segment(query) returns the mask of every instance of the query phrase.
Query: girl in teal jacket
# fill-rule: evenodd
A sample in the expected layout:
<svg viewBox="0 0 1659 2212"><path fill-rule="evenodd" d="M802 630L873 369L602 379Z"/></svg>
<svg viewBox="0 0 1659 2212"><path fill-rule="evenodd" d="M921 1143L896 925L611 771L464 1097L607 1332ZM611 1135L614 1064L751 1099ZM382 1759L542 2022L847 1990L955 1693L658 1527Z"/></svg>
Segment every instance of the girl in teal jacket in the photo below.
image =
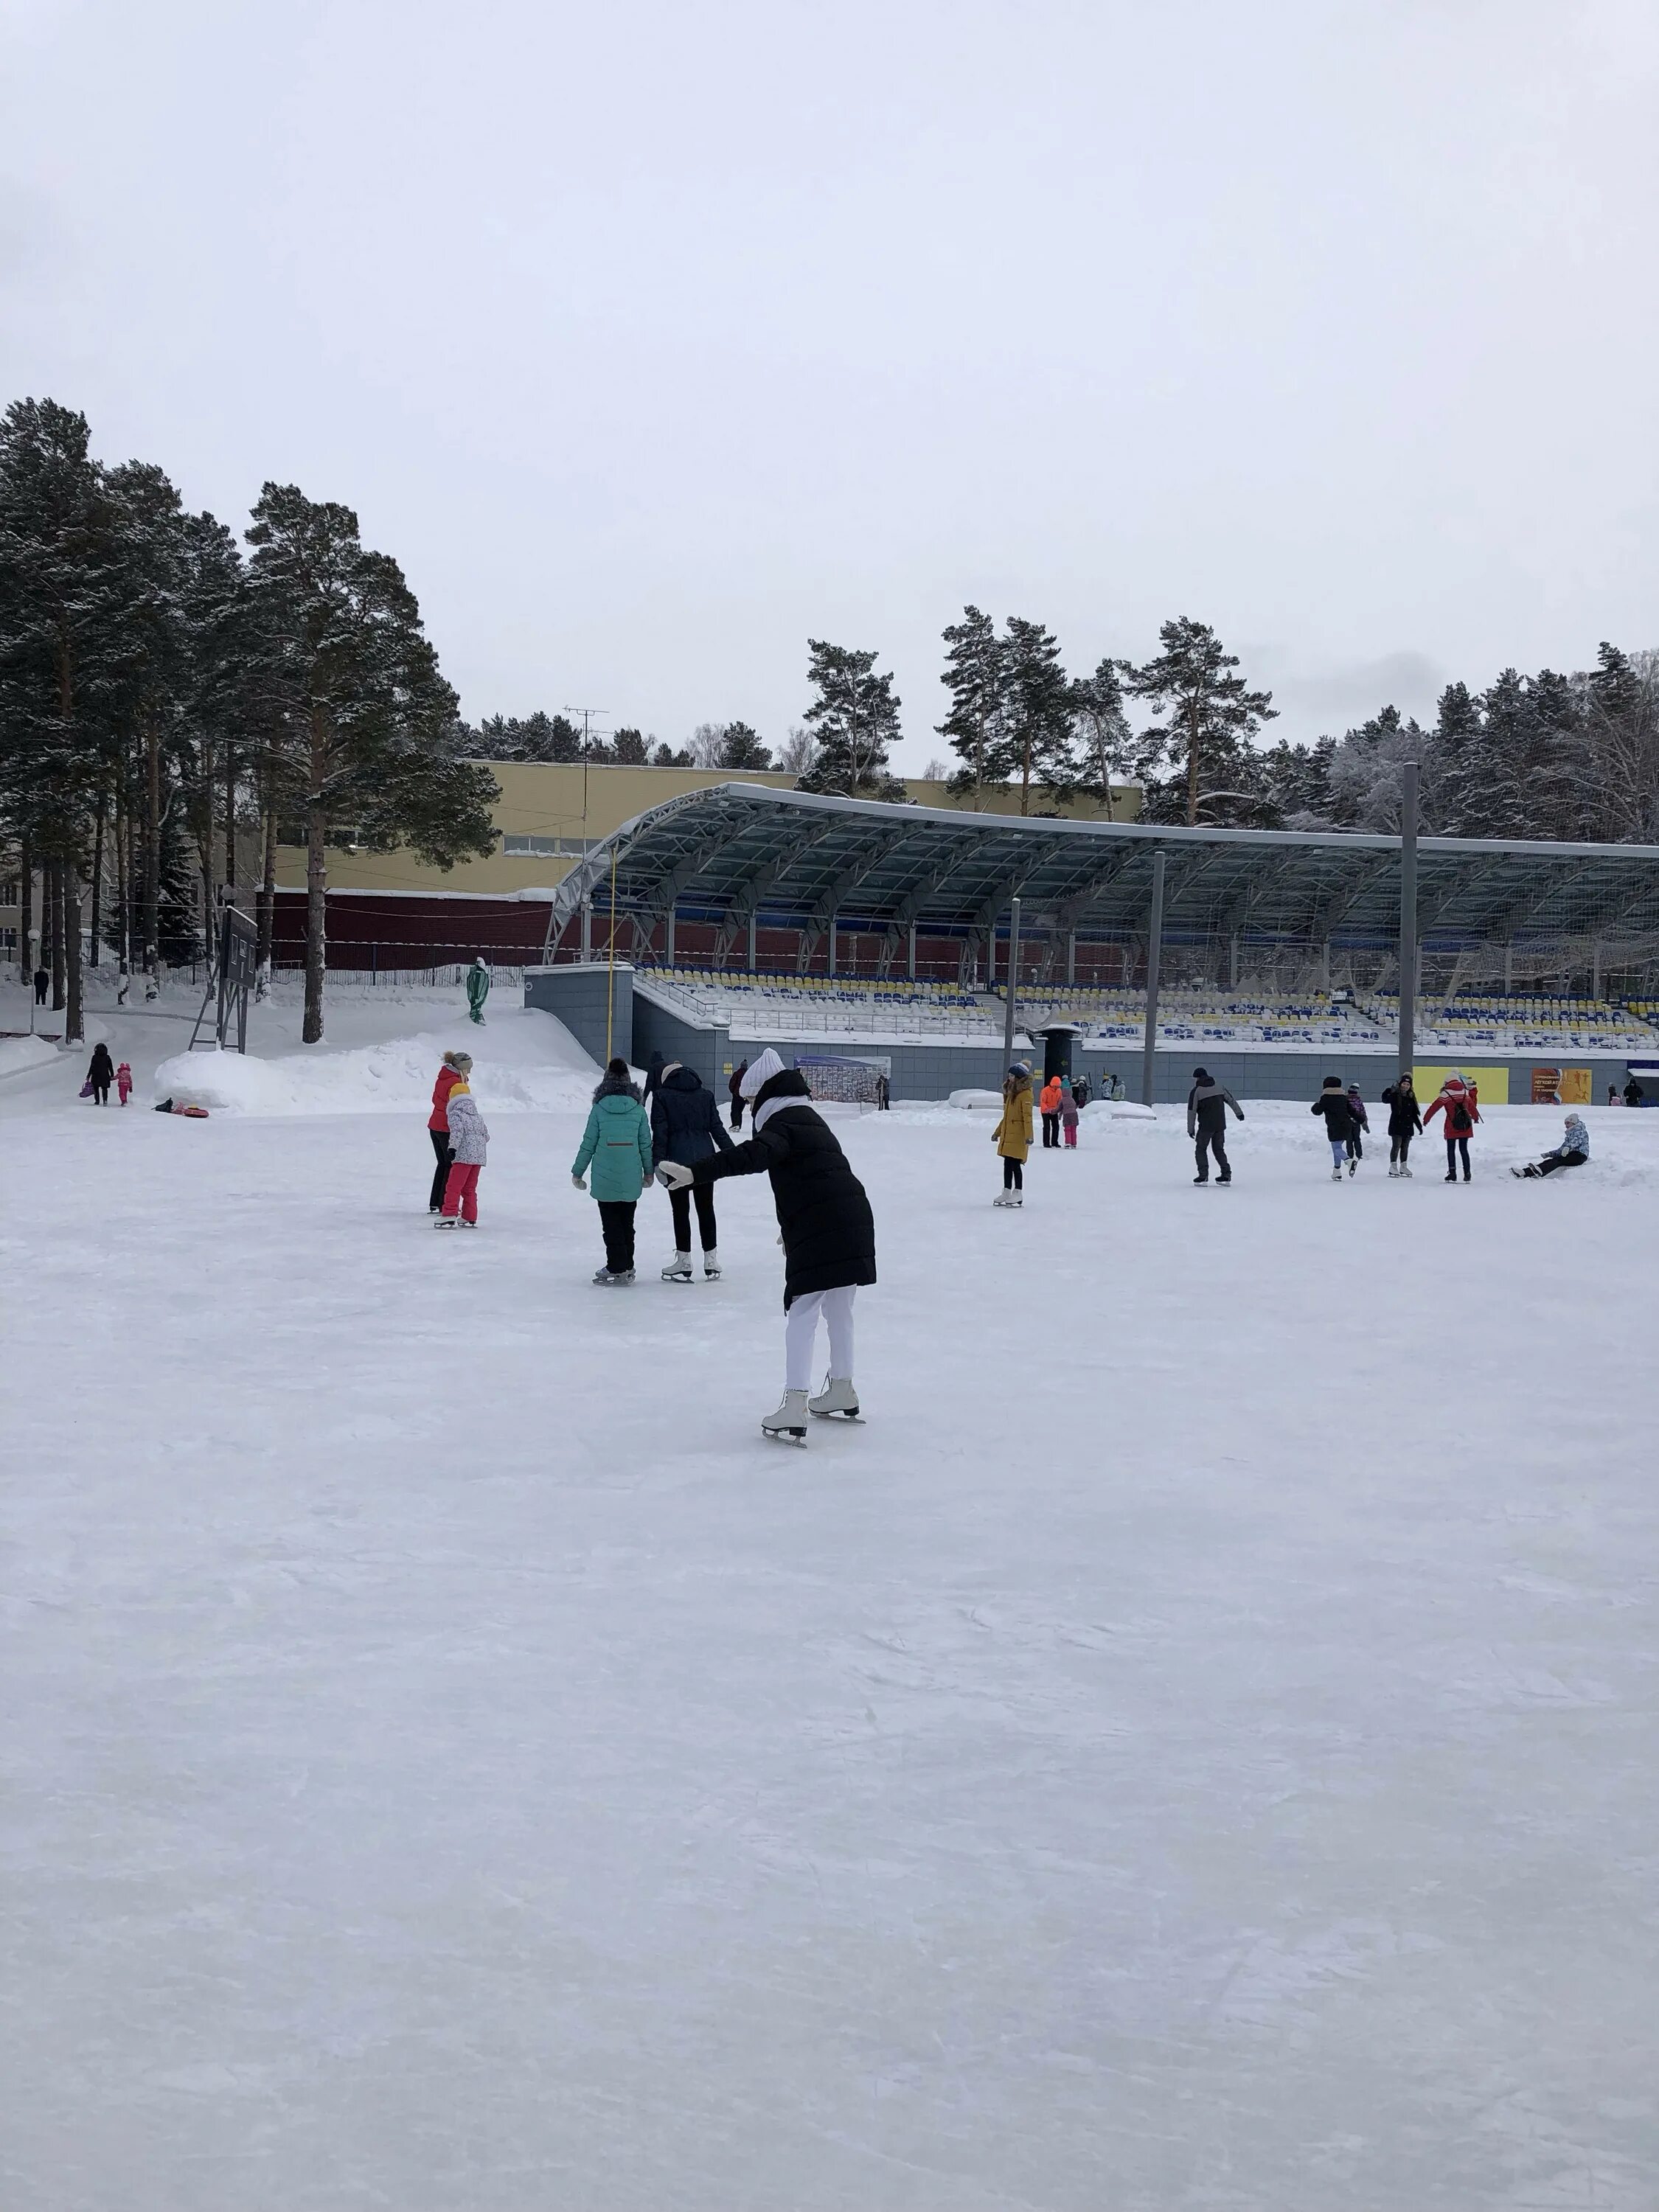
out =
<svg viewBox="0 0 1659 2212"><path fill-rule="evenodd" d="M577 1188L588 1188L583 1176L592 1165L592 1194L599 1205L605 1249L605 1263L592 1278L597 1285L622 1285L635 1279L635 1213L644 1184L653 1172L650 1125L624 1060L611 1059L596 1091L582 1140L571 1170Z"/></svg>

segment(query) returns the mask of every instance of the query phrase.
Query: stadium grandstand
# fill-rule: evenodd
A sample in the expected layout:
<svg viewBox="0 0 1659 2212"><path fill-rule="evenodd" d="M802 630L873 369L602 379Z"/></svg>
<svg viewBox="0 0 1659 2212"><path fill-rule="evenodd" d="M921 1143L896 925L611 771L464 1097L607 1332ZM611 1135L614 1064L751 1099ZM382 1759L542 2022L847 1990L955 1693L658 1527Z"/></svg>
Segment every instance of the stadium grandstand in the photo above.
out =
<svg viewBox="0 0 1659 2212"><path fill-rule="evenodd" d="M1302 1096L1323 1072L1382 1082L1399 1060L1401 840L1372 836L1173 828L986 815L842 799L732 781L674 799L629 821L584 857L553 895L541 966L526 972L526 1000L558 1013L590 1047L682 1058L713 1082L769 1043L852 1096L879 1073L895 1097L929 1098L999 1081L1011 981L1021 1045L1042 1063L1141 1087L1156 873L1163 884L1151 1077L1155 1097L1182 1097L1199 1058L1243 1096ZM1485 1098L1582 1096L1659 1066L1659 849L1422 838L1417 844L1415 1057L1426 1067L1478 1062ZM1017 973L1009 976L1014 900L1020 901Z"/></svg>

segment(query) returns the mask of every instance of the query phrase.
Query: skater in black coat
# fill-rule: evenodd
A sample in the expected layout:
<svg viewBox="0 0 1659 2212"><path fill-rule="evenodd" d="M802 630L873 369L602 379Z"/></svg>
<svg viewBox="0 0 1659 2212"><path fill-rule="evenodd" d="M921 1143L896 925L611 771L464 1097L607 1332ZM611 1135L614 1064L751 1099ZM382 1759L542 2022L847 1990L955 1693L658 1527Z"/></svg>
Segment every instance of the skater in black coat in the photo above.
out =
<svg viewBox="0 0 1659 2212"><path fill-rule="evenodd" d="M91 1055L87 1080L99 1105L106 1105L110 1087L114 1079L114 1066L105 1043L100 1040L95 1044Z"/></svg>
<svg viewBox="0 0 1659 2212"><path fill-rule="evenodd" d="M1187 1105L1187 1129L1189 1139L1194 1139L1197 1172L1194 1181L1200 1185L1208 1182L1208 1153L1213 1152L1220 1184L1231 1183L1231 1176L1224 1144L1225 1115L1229 1108L1238 1120L1244 1118L1243 1110L1228 1088L1215 1082L1202 1066L1194 1069L1194 1082Z"/></svg>
<svg viewBox="0 0 1659 2212"><path fill-rule="evenodd" d="M1333 1180L1340 1181L1345 1163L1352 1175L1358 1163L1349 1158L1349 1141L1357 1127L1349 1100L1339 1077L1326 1078L1320 1097L1313 1103L1310 1111L1324 1118L1333 1159Z"/></svg>
<svg viewBox="0 0 1659 2212"><path fill-rule="evenodd" d="M732 1150L714 1094L703 1087L696 1072L676 1061L660 1066L650 1110L653 1158L659 1164L671 1160L690 1169L720 1151ZM695 1200L706 1279L717 1279L720 1272L717 1249L717 1227L712 1186L703 1183L690 1189L671 1188L670 1196L675 1240L674 1257L663 1270L664 1280L691 1280L690 1212Z"/></svg>
<svg viewBox="0 0 1659 2212"><path fill-rule="evenodd" d="M853 1380L853 1310L854 1289L877 1280L873 1218L867 1197L833 1133L811 1105L807 1081L769 1048L746 1072L742 1091L751 1104L754 1134L745 1142L689 1165L665 1162L660 1176L670 1188L693 1188L732 1176L769 1173L785 1254L786 1381L783 1403L762 1425L767 1434L805 1437L805 1413L858 1415L858 1400ZM814 1336L820 1311L830 1330L830 1376L825 1389L809 1402L808 1396Z"/></svg>
<svg viewBox="0 0 1659 2212"><path fill-rule="evenodd" d="M1386 1087L1381 1095L1382 1103L1389 1108L1388 1128L1390 1142L1390 1161L1389 1172L1391 1177L1410 1177L1407 1158L1413 1136L1422 1132L1422 1115L1409 1073L1402 1073L1394 1084Z"/></svg>

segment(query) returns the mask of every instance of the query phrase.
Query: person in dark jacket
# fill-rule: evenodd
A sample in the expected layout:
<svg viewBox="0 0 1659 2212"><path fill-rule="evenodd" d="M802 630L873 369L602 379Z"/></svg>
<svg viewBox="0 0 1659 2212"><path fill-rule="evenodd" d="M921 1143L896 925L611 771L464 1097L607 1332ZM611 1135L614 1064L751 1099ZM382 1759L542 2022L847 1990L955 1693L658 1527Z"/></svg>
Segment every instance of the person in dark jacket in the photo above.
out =
<svg viewBox="0 0 1659 2212"><path fill-rule="evenodd" d="M1194 1085L1187 1104L1187 1129L1189 1139L1194 1139L1197 1171L1194 1182L1201 1186L1209 1181L1208 1154L1213 1154L1220 1184L1230 1184L1231 1177L1224 1145L1225 1116L1229 1108L1237 1119L1244 1119L1243 1110L1229 1089L1216 1083L1201 1066L1194 1070Z"/></svg>
<svg viewBox="0 0 1659 2212"><path fill-rule="evenodd" d="M40 1006L46 1006L51 980L50 971L43 965L36 969L33 978L35 1004Z"/></svg>
<svg viewBox="0 0 1659 2212"><path fill-rule="evenodd" d="M1407 1158L1413 1136L1422 1131L1422 1115L1409 1073L1402 1072L1395 1083L1384 1088L1380 1099L1389 1109L1388 1128L1390 1142L1390 1160L1389 1173L1391 1178L1411 1178Z"/></svg>
<svg viewBox="0 0 1659 2212"><path fill-rule="evenodd" d="M704 1088L696 1073L678 1061L661 1065L650 1110L653 1158L659 1164L671 1160L689 1168L717 1152L732 1150L713 1093ZM705 1278L716 1280L720 1273L717 1249L717 1228L712 1186L705 1183L687 1189L670 1188L670 1198L675 1239L674 1258L662 1270L663 1280L692 1280L690 1212L695 1200Z"/></svg>
<svg viewBox="0 0 1659 2212"><path fill-rule="evenodd" d="M730 1126L735 1130L741 1127L744 1110L743 1083L749 1064L746 1059L738 1063L728 1079Z"/></svg>
<svg viewBox="0 0 1659 2212"><path fill-rule="evenodd" d="M743 1089L752 1108L753 1133L748 1141L689 1166L665 1162L660 1177L672 1188L708 1184L727 1176L769 1173L785 1254L786 1377L782 1403L762 1425L765 1434L805 1439L807 1414L859 1416L859 1401L853 1381L854 1289L877 1280L873 1219L869 1200L833 1133L812 1107L805 1079L768 1048L745 1073ZM813 1346L820 1312L828 1324L830 1374L823 1392L808 1400Z"/></svg>
<svg viewBox="0 0 1659 2212"><path fill-rule="evenodd" d="M1350 1176L1354 1173L1359 1162L1363 1158L1363 1135L1369 1132L1369 1116L1358 1084L1350 1084L1346 1094L1354 1126L1347 1145Z"/></svg>
<svg viewBox="0 0 1659 2212"><path fill-rule="evenodd" d="M87 1080L90 1085L96 1103L100 1106L106 1105L110 1089L114 1079L115 1069L106 1044L100 1040L95 1044L91 1055Z"/></svg>
<svg viewBox="0 0 1659 2212"><path fill-rule="evenodd" d="M1310 1111L1324 1119L1333 1160L1332 1180L1342 1181L1344 1164L1348 1163L1351 1173L1354 1164L1348 1161L1348 1142L1356 1127L1347 1096L1340 1077L1325 1078L1321 1095L1313 1103Z"/></svg>
<svg viewBox="0 0 1659 2212"><path fill-rule="evenodd" d="M642 1091L642 1103L649 1113L665 1068L665 1057L661 1050L653 1050L650 1056Z"/></svg>
<svg viewBox="0 0 1659 2212"><path fill-rule="evenodd" d="M1645 1097L1644 1088L1632 1073L1624 1089L1623 1095L1624 1103L1626 1108L1638 1108L1644 1104Z"/></svg>

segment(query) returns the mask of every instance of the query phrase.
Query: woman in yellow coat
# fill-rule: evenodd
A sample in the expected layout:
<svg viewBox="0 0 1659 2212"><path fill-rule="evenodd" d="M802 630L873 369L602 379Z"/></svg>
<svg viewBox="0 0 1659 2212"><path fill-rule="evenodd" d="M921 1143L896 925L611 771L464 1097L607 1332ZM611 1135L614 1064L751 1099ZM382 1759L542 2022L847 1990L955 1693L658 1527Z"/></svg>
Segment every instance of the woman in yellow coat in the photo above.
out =
<svg viewBox="0 0 1659 2212"><path fill-rule="evenodd" d="M1033 1105L1030 1068L1024 1061L1016 1061L1003 1085L1003 1112L994 1133L994 1141L1003 1161L1004 1189L993 1202L999 1207L1023 1206L1023 1164L1028 1157L1033 1139Z"/></svg>

